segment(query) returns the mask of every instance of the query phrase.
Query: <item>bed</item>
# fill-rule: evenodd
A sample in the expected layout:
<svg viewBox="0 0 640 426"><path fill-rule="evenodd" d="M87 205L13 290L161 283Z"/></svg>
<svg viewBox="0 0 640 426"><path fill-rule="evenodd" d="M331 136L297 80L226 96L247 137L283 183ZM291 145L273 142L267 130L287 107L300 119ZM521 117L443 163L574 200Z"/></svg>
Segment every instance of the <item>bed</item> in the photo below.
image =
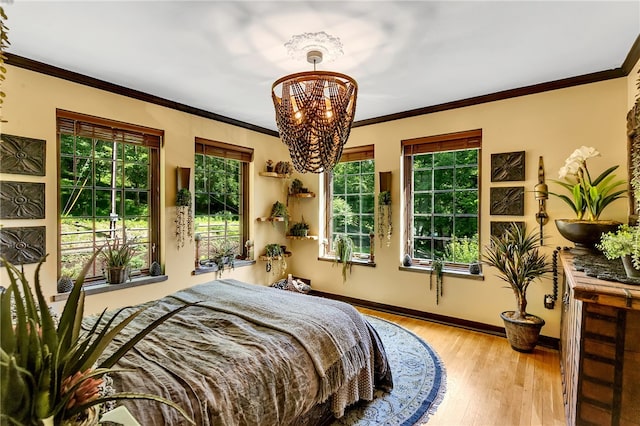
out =
<svg viewBox="0 0 640 426"><path fill-rule="evenodd" d="M391 374L384 350L375 330L357 310L342 302L225 279L195 286L143 305L148 307L112 344L119 345L162 314L188 303L199 302L174 316L151 333L123 357L114 368L136 369L128 373L112 374L115 390L152 393L169 399L181 405L198 425L311 425L324 423L330 417L341 417L348 406L362 400L372 400L375 387L389 392L393 386ZM186 423L173 408L147 401L126 401L125 405L143 425L178 425Z"/></svg>

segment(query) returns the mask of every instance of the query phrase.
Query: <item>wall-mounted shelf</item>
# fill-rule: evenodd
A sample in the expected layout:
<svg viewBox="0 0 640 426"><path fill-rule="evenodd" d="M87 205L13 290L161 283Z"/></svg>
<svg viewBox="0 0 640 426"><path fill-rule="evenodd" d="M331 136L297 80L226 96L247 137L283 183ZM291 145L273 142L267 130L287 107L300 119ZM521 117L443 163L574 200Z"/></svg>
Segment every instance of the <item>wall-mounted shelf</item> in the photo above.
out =
<svg viewBox="0 0 640 426"><path fill-rule="evenodd" d="M256 220L260 222L284 222L285 219L282 217L258 217Z"/></svg>
<svg viewBox="0 0 640 426"><path fill-rule="evenodd" d="M279 174L275 172L259 172L259 175L265 177L278 178L283 179L291 177L289 176L291 175L283 174Z"/></svg>
<svg viewBox="0 0 640 426"><path fill-rule="evenodd" d="M291 194L287 195L290 197L297 198L315 198L316 196L316 194L312 192L309 192L305 193L299 193Z"/></svg>
<svg viewBox="0 0 640 426"><path fill-rule="evenodd" d="M279 256L276 256L272 257L264 255L260 255L259 258L259 260L264 261L268 261L269 259L274 260L279 260L283 257ZM286 252L285 254L284 252L284 257L289 257L293 254L290 252Z"/></svg>
<svg viewBox="0 0 640 426"><path fill-rule="evenodd" d="M314 235L300 236L295 236L287 235L286 238L292 240L318 240L319 237Z"/></svg>

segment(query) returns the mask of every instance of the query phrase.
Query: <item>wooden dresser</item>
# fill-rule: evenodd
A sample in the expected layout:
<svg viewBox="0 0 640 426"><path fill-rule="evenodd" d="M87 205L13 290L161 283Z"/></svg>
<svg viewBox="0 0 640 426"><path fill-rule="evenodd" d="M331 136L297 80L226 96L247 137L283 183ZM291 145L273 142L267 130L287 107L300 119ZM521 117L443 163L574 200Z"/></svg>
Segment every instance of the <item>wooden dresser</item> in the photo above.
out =
<svg viewBox="0 0 640 426"><path fill-rule="evenodd" d="M561 349L561 365L565 410L568 425L640 425L640 287L596 279L574 270L572 254L563 251L560 255L564 271L560 345Z"/></svg>

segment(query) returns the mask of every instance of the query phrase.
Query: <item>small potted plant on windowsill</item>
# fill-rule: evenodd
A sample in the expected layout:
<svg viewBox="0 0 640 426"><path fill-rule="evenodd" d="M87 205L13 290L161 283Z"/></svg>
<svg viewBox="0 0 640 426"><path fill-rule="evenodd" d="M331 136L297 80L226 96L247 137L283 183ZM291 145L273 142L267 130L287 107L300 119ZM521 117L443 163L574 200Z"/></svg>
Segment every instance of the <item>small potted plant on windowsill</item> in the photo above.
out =
<svg viewBox="0 0 640 426"><path fill-rule="evenodd" d="M106 275L106 279L109 284L119 284L124 283L129 276L129 265L136 251L134 246L126 238L121 241L118 236L111 240L107 239L104 247L101 253L101 259L102 259Z"/></svg>
<svg viewBox="0 0 640 426"><path fill-rule="evenodd" d="M212 250L211 261L216 265L218 274L222 274L226 268L233 270L235 265L235 257L238 252L239 246L238 244L224 240L213 243Z"/></svg>
<svg viewBox="0 0 640 426"><path fill-rule="evenodd" d="M640 225L631 226L627 225L621 225L616 232L609 232L602 235L601 242L595 246L603 252L607 259L612 260L620 258L621 259L628 277L637 279L640 278L640 271L634 266L640 259Z"/></svg>

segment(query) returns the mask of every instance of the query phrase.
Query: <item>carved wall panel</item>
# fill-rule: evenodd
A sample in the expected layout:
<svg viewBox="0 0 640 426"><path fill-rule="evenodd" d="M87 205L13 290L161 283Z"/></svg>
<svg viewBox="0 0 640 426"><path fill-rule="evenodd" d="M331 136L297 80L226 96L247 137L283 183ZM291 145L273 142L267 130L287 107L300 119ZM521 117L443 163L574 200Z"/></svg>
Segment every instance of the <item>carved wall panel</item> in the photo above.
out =
<svg viewBox="0 0 640 426"><path fill-rule="evenodd" d="M45 176L45 153L46 141L43 140L5 134L0 134L1 142L0 147L0 172L6 173L28 175Z"/></svg>
<svg viewBox="0 0 640 426"><path fill-rule="evenodd" d="M491 182L512 181L521 181L525 180L525 151L520 151L518 152L500 153L491 155Z"/></svg>
<svg viewBox="0 0 640 426"><path fill-rule="evenodd" d="M41 226L37 227L22 227L0 228L0 256L4 257L10 262L17 265L22 264L36 263L45 255L46 245L46 227Z"/></svg>
<svg viewBox="0 0 640 426"><path fill-rule="evenodd" d="M45 219L45 183L39 183L8 181L0 181L0 219Z"/></svg>
<svg viewBox="0 0 640 426"><path fill-rule="evenodd" d="M490 215L509 215L520 216L524 215L524 186L519 187L499 187L490 189Z"/></svg>

